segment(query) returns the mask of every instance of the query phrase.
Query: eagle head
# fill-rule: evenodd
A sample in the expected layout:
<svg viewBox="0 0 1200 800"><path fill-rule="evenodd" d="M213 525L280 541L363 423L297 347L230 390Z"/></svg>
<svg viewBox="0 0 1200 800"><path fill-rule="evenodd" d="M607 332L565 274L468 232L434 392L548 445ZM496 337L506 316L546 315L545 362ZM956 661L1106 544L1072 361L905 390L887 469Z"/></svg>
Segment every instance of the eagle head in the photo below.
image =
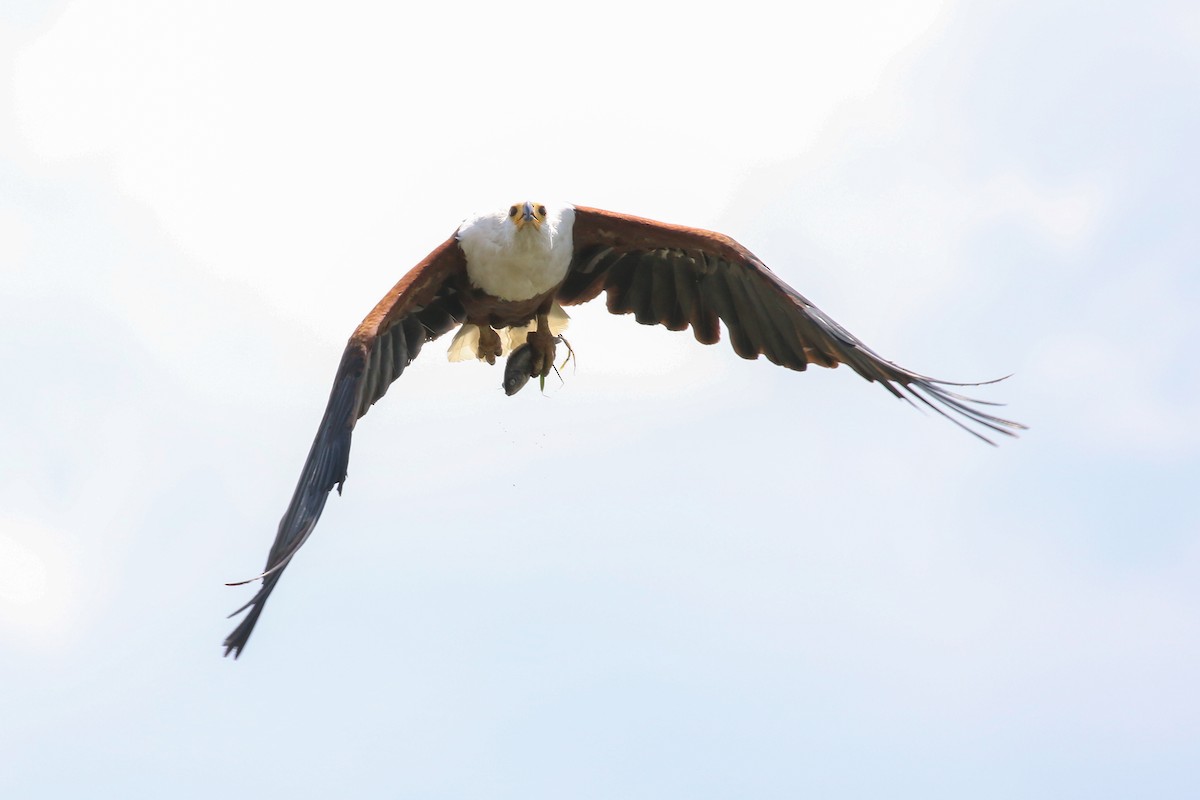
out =
<svg viewBox="0 0 1200 800"><path fill-rule="evenodd" d="M532 224L534 229L539 229L547 217L547 207L543 204L525 201L511 206L508 212L508 219L520 230L527 224Z"/></svg>

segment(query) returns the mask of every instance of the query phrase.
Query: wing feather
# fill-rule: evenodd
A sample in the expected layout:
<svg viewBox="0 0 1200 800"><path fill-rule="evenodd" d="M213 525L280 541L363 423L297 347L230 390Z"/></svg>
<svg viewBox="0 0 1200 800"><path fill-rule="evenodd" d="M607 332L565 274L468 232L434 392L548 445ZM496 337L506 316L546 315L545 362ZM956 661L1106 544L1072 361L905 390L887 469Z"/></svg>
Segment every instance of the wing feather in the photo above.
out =
<svg viewBox="0 0 1200 800"><path fill-rule="evenodd" d="M333 487L340 493L346 477L353 429L358 419L386 393L392 381L399 377L420 351L422 345L454 328L462 317L462 306L455 289L455 278L465 271L465 259L454 237L450 238L409 271L363 320L349 340L335 376L329 400L289 504L281 520L261 578L263 583L253 597L231 616L250 610L224 642L226 653L237 657L245 646L267 600L289 562L311 534Z"/></svg>
<svg viewBox="0 0 1200 800"><path fill-rule="evenodd" d="M673 286L668 289L673 292L678 315L668 327L673 330L684 330L691 324L698 339L701 334L702 324L696 289L697 277L694 254L684 252L671 263L671 274Z"/></svg>
<svg viewBox="0 0 1200 800"><path fill-rule="evenodd" d="M563 306L586 302L606 290L608 310L615 314L634 313L638 322L680 330L690 325L697 340L708 345L719 340L718 318L726 326L735 353L750 360L765 354L771 362L802 371L811 363L830 368L844 363L866 380L879 383L896 397L931 408L989 444L988 432L1014 436L1026 426L987 412L980 407L997 405L960 394L947 387L974 386L995 382L957 383L920 375L881 357L769 270L756 256L729 237L714 232L577 206L573 231L575 257L557 298Z"/></svg>
<svg viewBox="0 0 1200 800"><path fill-rule="evenodd" d="M608 271L604 284L607 295L607 307L610 312L616 314L633 313L636 307L633 301L636 285L634 281L635 263L638 259L637 255L616 254L614 261Z"/></svg>
<svg viewBox="0 0 1200 800"><path fill-rule="evenodd" d="M652 294L653 314L669 329L675 331L685 330L688 324L686 316L682 309L681 300L676 290L676 265L686 258L686 254L681 251L667 251L661 264L656 265L653 276L654 280Z"/></svg>
<svg viewBox="0 0 1200 800"><path fill-rule="evenodd" d="M654 293L655 273L662 261L655 252L642 253L640 258L635 260L636 265L633 272L633 285L631 289L631 299L634 309L635 320L644 324L657 324L661 321L657 315L654 300Z"/></svg>

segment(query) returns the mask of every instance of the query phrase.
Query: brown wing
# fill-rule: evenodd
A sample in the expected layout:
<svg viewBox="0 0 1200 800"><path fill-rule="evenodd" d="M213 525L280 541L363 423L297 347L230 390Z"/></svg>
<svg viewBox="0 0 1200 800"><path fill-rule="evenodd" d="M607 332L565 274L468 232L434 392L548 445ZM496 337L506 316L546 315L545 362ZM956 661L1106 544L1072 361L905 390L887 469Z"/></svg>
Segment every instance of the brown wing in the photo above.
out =
<svg viewBox="0 0 1200 800"><path fill-rule="evenodd" d="M972 425L1011 436L1024 425L991 415L978 407L997 405L963 396L945 387L981 384L947 382L914 373L879 356L775 275L757 257L729 237L713 232L577 206L573 232L575 256L557 298L562 305L583 303L606 291L608 311L617 314L633 313L641 324L661 324L674 331L691 327L698 342L713 345L721 338L718 320L725 324L735 353L750 360L764 354L771 362L796 370L804 370L809 363L832 368L843 362L867 380L880 383L897 397L913 402L909 395L989 443L995 444Z"/></svg>
<svg viewBox="0 0 1200 800"><path fill-rule="evenodd" d="M288 508L281 520L262 576L263 584L251 600L231 615L251 610L224 642L227 656L232 652L236 658L244 647L267 600L289 561L309 537L321 514L330 490L336 486L340 494L346 476L351 438L356 421L385 394L392 381L402 373L424 344L454 328L462 319L462 306L454 287L454 277L465 270L465 257L453 236L408 272L367 316L351 336L341 360L326 409Z"/></svg>

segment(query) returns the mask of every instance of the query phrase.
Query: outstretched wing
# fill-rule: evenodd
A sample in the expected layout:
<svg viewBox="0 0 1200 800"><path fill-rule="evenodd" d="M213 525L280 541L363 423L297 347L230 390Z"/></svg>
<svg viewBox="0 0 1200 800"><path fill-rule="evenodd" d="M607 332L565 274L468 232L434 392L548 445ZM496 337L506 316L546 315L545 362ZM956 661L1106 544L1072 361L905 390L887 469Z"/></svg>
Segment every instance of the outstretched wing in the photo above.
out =
<svg viewBox="0 0 1200 800"><path fill-rule="evenodd" d="M252 599L233 614L250 611L225 641L226 655L239 656L284 568L310 535L321 514L330 491L336 486L340 494L346 476L352 433L357 420L377 401L420 351L423 345L457 326L464 316L453 278L465 271L465 257L453 236L407 273L363 320L349 340L336 374L328 403L291 500L281 520L261 578L263 583Z"/></svg>
<svg viewBox="0 0 1200 800"><path fill-rule="evenodd" d="M633 313L641 324L661 324L674 331L691 327L698 342L713 345L721 338L718 320L725 324L735 353L750 360L764 354L773 363L801 371L810 363L825 367L846 364L864 378L880 384L905 401L918 400L990 444L994 444L980 429L1010 435L1026 427L986 412L980 407L997 405L964 396L946 387L981 385L977 383L953 383L917 374L882 358L775 275L756 256L729 237L715 232L668 224L591 208L576 207L573 231L574 258L557 298L562 305L584 303L606 290L608 311L617 314Z"/></svg>

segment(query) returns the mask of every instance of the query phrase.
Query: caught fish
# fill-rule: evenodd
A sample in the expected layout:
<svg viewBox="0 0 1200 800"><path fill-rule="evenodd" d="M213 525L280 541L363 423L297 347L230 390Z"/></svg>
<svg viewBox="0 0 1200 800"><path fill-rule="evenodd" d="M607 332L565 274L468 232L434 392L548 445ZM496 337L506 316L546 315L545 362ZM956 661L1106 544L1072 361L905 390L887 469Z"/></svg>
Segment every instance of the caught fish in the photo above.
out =
<svg viewBox="0 0 1200 800"><path fill-rule="evenodd" d="M513 350L506 362L502 386L507 396L512 396L525 386L531 377L533 351L527 343L521 345Z"/></svg>

